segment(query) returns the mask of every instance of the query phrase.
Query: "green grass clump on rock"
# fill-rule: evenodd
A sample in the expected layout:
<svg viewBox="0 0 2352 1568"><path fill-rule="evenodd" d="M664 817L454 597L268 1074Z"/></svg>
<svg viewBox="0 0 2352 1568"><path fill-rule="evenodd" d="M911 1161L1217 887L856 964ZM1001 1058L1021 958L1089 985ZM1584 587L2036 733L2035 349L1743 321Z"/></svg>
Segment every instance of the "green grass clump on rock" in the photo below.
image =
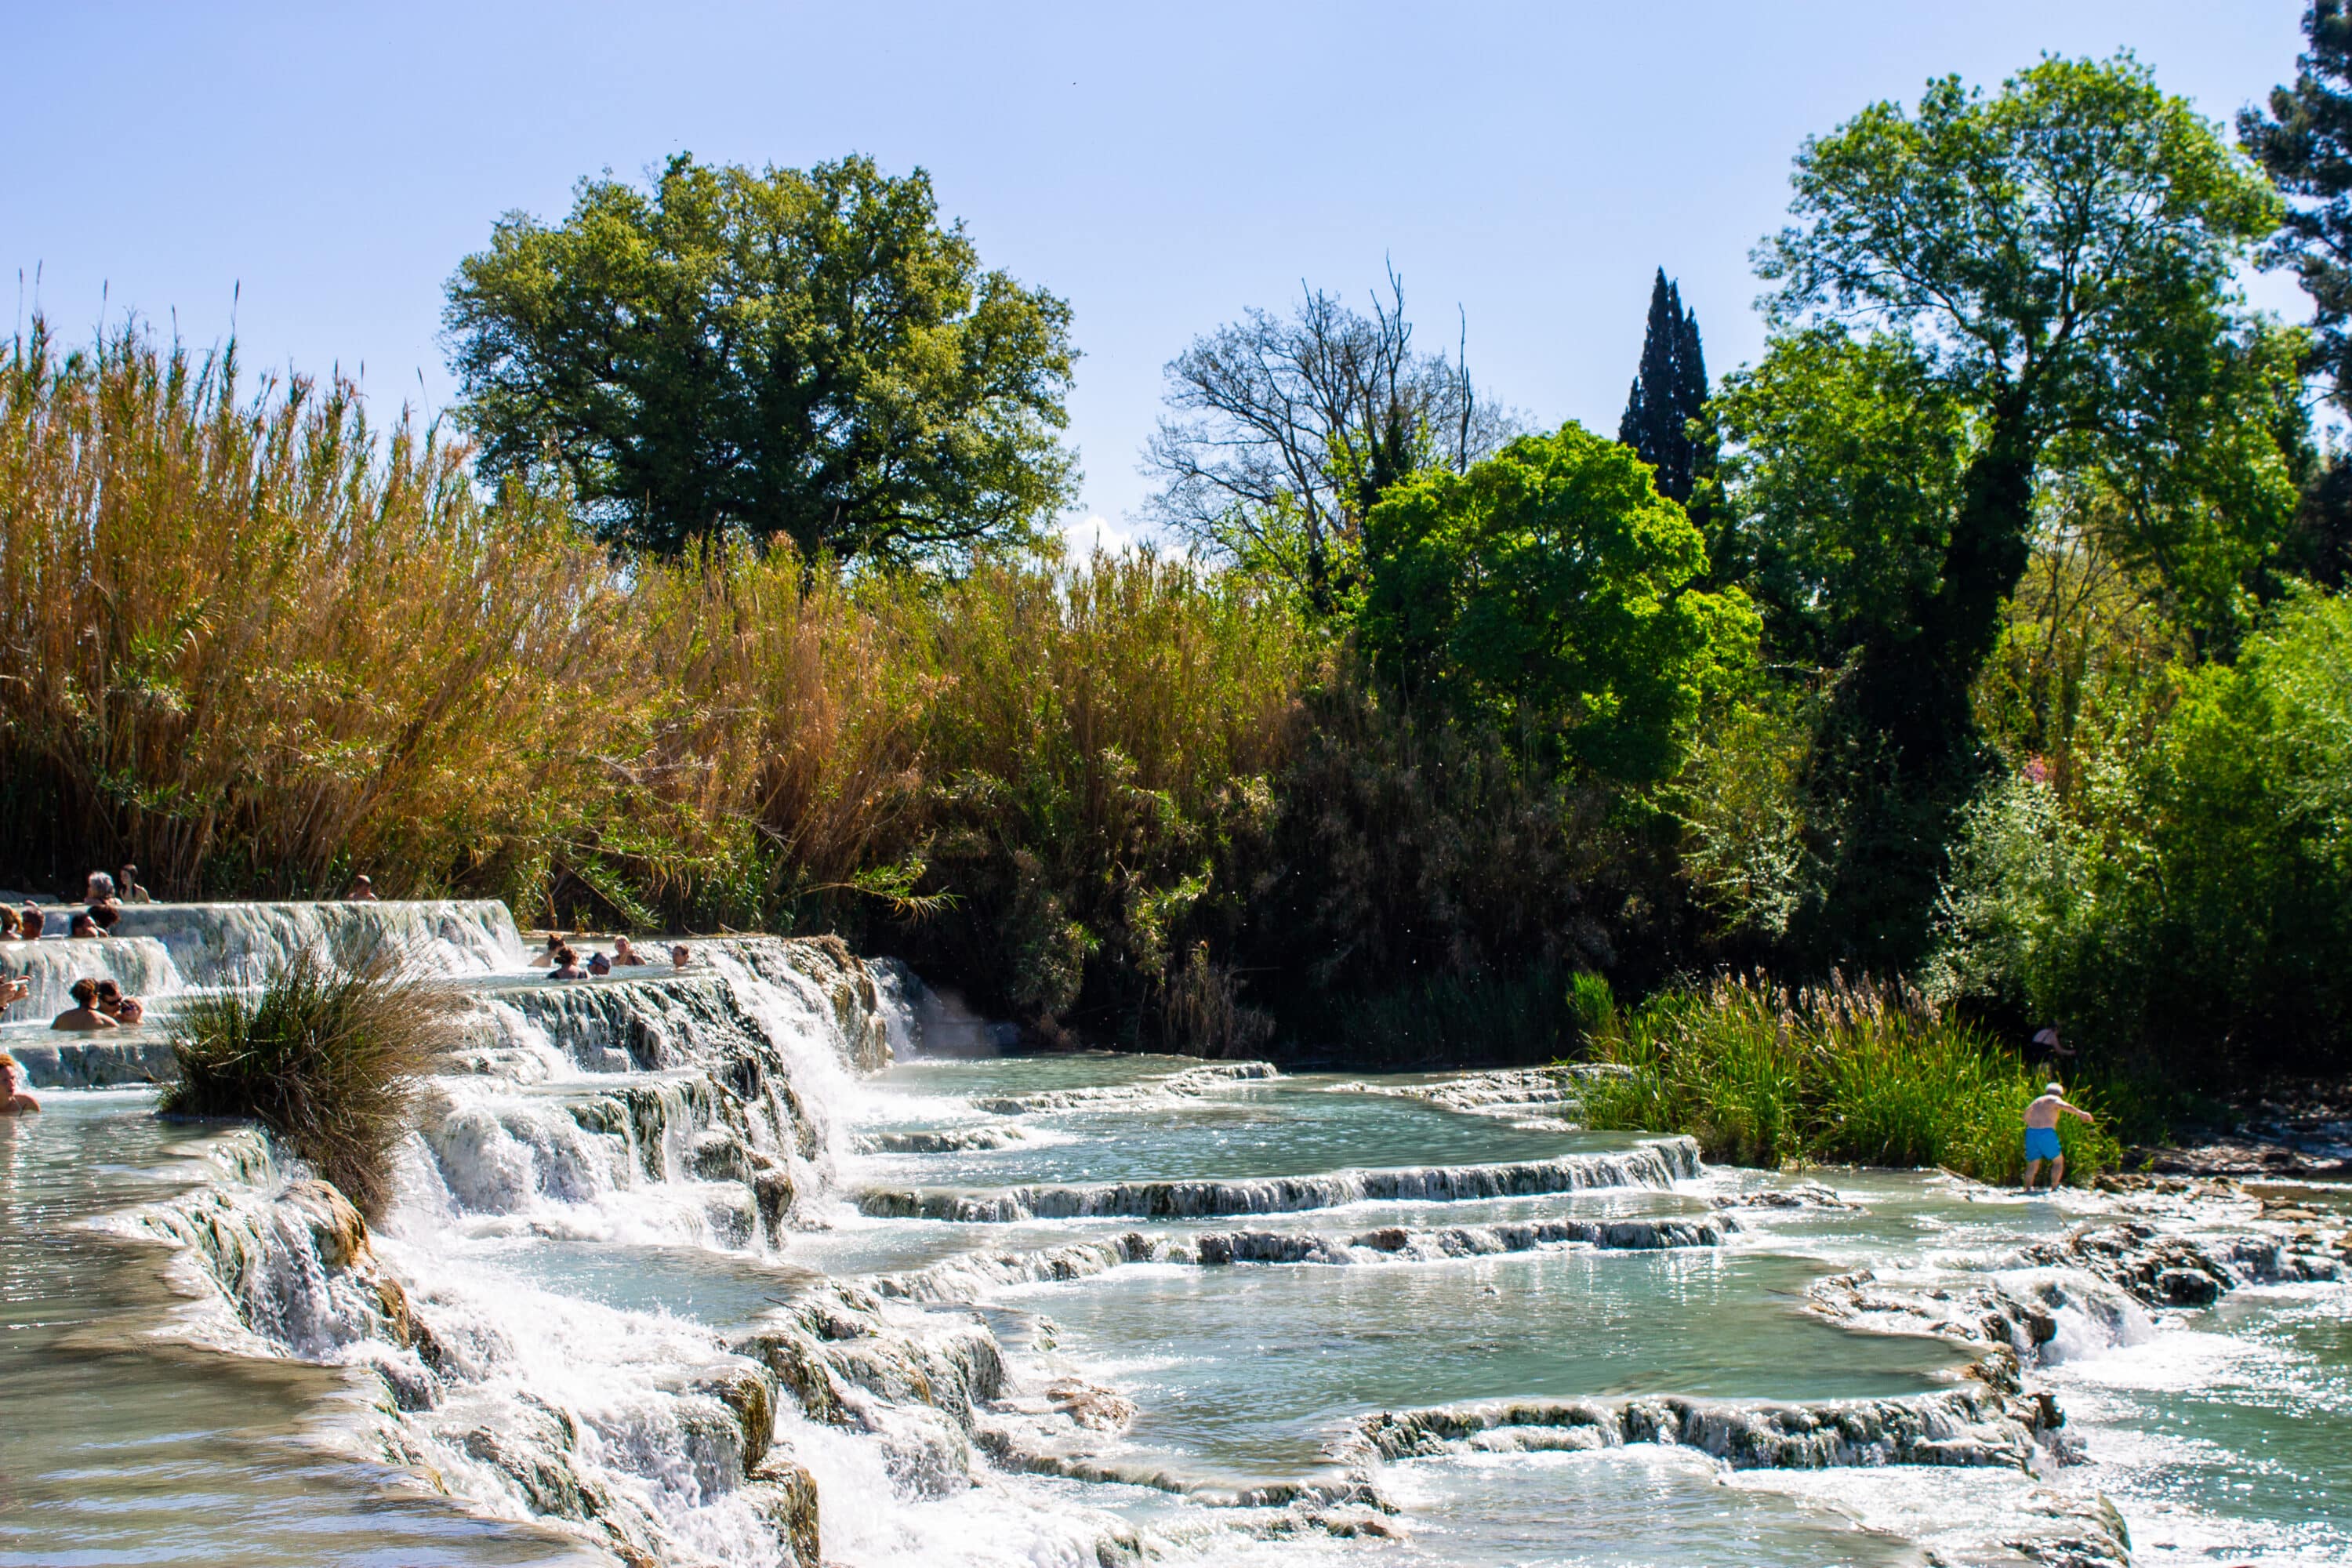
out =
<svg viewBox="0 0 2352 1568"><path fill-rule="evenodd" d="M172 1043L181 1078L163 1093L161 1109L168 1114L250 1117L266 1127L371 1219L379 1217L390 1196L392 1152L410 1129L415 1083L447 1043L451 1026L448 997L415 975L400 948L378 942L333 954L309 946L273 968L257 992L227 991L187 998L172 1017Z"/></svg>
<svg viewBox="0 0 2352 1568"><path fill-rule="evenodd" d="M1697 1137L1709 1160L1763 1166L1813 1163L1906 1167L1940 1166L1986 1182L2014 1183L2022 1171L2021 1113L2047 1077L1967 1022L1945 1016L1915 989L1836 980L1817 988L1785 989L1756 977L1727 977L1700 987L1672 990L1627 1013L1612 1013L1588 1036L1591 1059L1628 1069L1588 1086L1584 1120L1594 1128L1685 1131ZM2084 1181L2118 1163L2121 1148L2109 1130L2061 1119L2069 1181ZM2070 1100L2097 1112L2097 1096L2070 1085Z"/></svg>

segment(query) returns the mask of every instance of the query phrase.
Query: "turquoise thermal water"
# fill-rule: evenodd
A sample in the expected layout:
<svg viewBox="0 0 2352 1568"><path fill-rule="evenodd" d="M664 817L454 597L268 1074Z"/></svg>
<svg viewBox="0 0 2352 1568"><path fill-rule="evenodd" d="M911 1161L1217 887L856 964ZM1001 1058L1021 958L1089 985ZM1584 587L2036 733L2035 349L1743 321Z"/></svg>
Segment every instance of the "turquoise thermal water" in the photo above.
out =
<svg viewBox="0 0 2352 1568"><path fill-rule="evenodd" d="M2083 1194L2026 1201L1928 1174L1823 1173L1853 1209L1738 1210L1716 1246L1612 1251L1581 1245L1430 1260L1358 1250L1348 1264L1131 1262L1068 1280L955 1271L976 1258L1138 1237L1149 1248L1233 1231L1329 1237L1611 1217L1711 1219L1715 1200L1787 1179L1715 1170L1668 1188L1621 1186L1468 1202L1363 1202L1157 1221L881 1219L858 1209L866 1189L957 1189L1319 1176L1346 1169L1552 1161L1626 1151L1636 1141L1570 1130L1540 1104L1486 1113L1307 1076L1215 1081L1199 1063L1100 1055L905 1063L876 1077L803 1085L822 1101L835 1147L796 1167L803 1219L772 1247L710 1219L719 1188L599 1163L566 1108L667 1074L563 1073L530 1086L467 1079L445 1093L499 1121L436 1156L441 1195L412 1192L384 1226L383 1254L414 1295L511 1351L515 1378L572 1378L560 1397L593 1410L623 1363L659 1385L662 1358L715 1354L730 1338L825 1278L931 1271L943 1326L979 1311L1006 1348L1017 1384L1097 1385L1133 1402L1125 1430L1097 1437L1097 1454L1166 1482L1205 1489L992 1475L985 1486L920 1489L871 1456L879 1440L791 1419L818 1486L829 1563L1089 1563L1103 1520L1146 1534L1157 1556L1180 1563L1427 1564L1916 1564L1926 1542L1949 1562L2023 1562L2001 1542L2040 1486L2115 1500L2132 1527L2137 1562L2319 1564L2352 1560L2352 1286L2243 1286L2213 1308L2136 1313L2107 1325L2063 1311L2050 1362L2032 1379L2065 1409L2086 1461L2044 1479L2012 1470L1731 1472L1694 1449L1454 1454L1378 1467L1393 1537L1337 1538L1313 1528L1271 1531L1269 1511L1213 1506L1244 1484L1340 1479L1354 1424L1370 1413L1484 1400L1675 1394L1730 1401L1909 1396L1950 1387L1968 1354L1942 1340L1839 1326L1808 1307L1824 1276L1867 1268L1925 1289L2014 1267L2023 1247L2110 1213ZM431 1565L610 1561L554 1527L488 1517L460 1473L450 1485L350 1457L369 1376L306 1363L233 1334L120 1216L226 1176L222 1135L155 1120L146 1091L48 1091L46 1111L0 1127L0 1566L187 1562ZM1002 1146L862 1152L859 1139L984 1132ZM772 1562L699 1520L691 1559ZM1429 1089L1427 1078L1371 1079L1370 1089Z"/></svg>

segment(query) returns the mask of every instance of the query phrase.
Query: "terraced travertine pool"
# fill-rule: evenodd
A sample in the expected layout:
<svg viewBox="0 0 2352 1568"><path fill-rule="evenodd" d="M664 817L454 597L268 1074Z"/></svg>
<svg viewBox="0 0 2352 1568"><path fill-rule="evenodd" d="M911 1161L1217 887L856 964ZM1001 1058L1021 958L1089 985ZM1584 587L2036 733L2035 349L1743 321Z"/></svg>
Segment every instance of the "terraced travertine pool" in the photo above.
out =
<svg viewBox="0 0 2352 1568"><path fill-rule="evenodd" d="M916 982L825 945L749 939L703 944L695 968L557 986L533 978L503 909L471 905L166 910L136 961L152 991L250 981L274 955L357 920L396 921L466 998L467 1045L427 1086L394 1209L370 1233L249 1130L160 1121L138 1079L168 1056L138 1038L64 1049L35 1025L5 1026L47 1086L44 1113L0 1124L0 1564L713 1563L1550 1564L2346 1562L2352 1553L2352 1287L2341 1281L2344 1200L2313 1188L2291 1210L2227 1185L2025 1198L1928 1173L1763 1173L1704 1166L1686 1142L1578 1131L1570 1074L1349 1078L1138 1056L927 1056Z"/></svg>

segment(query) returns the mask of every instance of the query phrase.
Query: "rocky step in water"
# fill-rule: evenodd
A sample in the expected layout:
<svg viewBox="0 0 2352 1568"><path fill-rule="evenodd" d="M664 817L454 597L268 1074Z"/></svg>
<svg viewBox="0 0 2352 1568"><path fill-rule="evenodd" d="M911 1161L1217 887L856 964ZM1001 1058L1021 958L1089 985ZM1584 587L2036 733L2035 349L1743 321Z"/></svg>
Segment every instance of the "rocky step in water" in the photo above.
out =
<svg viewBox="0 0 2352 1568"><path fill-rule="evenodd" d="M1721 1246L1725 1231L1737 1226L1722 1217L1686 1219L1666 1217L1601 1221L1560 1220L1421 1229L1390 1226L1351 1235L1285 1231L1213 1231L1164 1237L1132 1232L1113 1239L1020 1252L977 1253L951 1258L921 1269L871 1277L866 1283L880 1296L926 1302L973 1301L1007 1286L1087 1279L1132 1262L1216 1268L1239 1264L1303 1264L1341 1266L1434 1262L1579 1246L1602 1250L1650 1250Z"/></svg>
<svg viewBox="0 0 2352 1568"><path fill-rule="evenodd" d="M2031 1366L2147 1339L2153 1333L2147 1309L2204 1307L2240 1286L2322 1282L2344 1279L2352 1266L2320 1236L2223 1231L2200 1235L2161 1230L2141 1221L2084 1225L2061 1242L2037 1243L1993 1261L1997 1270L1886 1281L1866 1268L1816 1281L1808 1293L1811 1309L1833 1321L1878 1331L1932 1334L1960 1344L2006 1346Z"/></svg>
<svg viewBox="0 0 2352 1568"><path fill-rule="evenodd" d="M1307 1211L1369 1202L1453 1202L1538 1195L1623 1186L1664 1188L1702 1173L1696 1140L1678 1136L1643 1142L1630 1151L1491 1164L1340 1171L1317 1175L1233 1181L1190 1180L1059 1186L1032 1185L992 1194L899 1188L860 1193L856 1205L866 1215L1001 1224L1034 1218L1084 1217L1194 1218Z"/></svg>
<svg viewBox="0 0 2352 1568"><path fill-rule="evenodd" d="M727 953L698 976L652 983L507 989L471 1014L479 1038L452 1064L475 1070L430 1081L388 1234L374 1237L332 1189L262 1159L219 1185L144 1212L138 1229L178 1247L183 1268L264 1352L353 1368L383 1387L359 1438L369 1456L421 1474L486 1508L566 1521L630 1563L816 1564L820 1547L815 1479L793 1454L796 1441L840 1472L864 1463L827 1436L852 1407L894 1468L941 1496L971 1486L968 1397L944 1411L940 1325L925 1313L894 1326L873 1298L847 1351L824 1362L844 1392L808 1417L761 1360L733 1355L715 1331L684 1321L601 1307L499 1274L478 1277L452 1252L474 1220L516 1217L537 1234L570 1234L619 1197L655 1192L709 1209L690 1242L728 1248L772 1239L794 1194L793 1174L815 1172L827 1149L817 1102L856 1050L883 1037L865 988L823 948L803 960L786 943ZM618 1038L667 1068L582 1075L577 1062ZM966 1322L971 1364L984 1373L995 1353L983 1328ZM866 1385L907 1392L917 1406L897 1414Z"/></svg>
<svg viewBox="0 0 2352 1568"><path fill-rule="evenodd" d="M16 1058L35 1089L100 1089L168 1083L178 1078L177 1063L167 1037L151 1026L134 1031L115 1031L98 1037L62 1033L46 1033L20 1038L0 1037L0 1045Z"/></svg>
<svg viewBox="0 0 2352 1568"><path fill-rule="evenodd" d="M690 1561L713 1539L732 1541L737 1560L816 1567L816 1489L806 1471L775 1451L777 1386L762 1367L732 1355L709 1332L545 1296L532 1303L537 1316L516 1316L511 1302L454 1286L411 1294L356 1212L326 1184L266 1173L257 1186L218 1188L146 1214L143 1229L181 1250L186 1266L213 1286L241 1330L272 1352L350 1367L383 1388L362 1436L381 1461L438 1476L446 1488L577 1527L632 1563ZM567 1363L594 1369L586 1384L570 1376Z"/></svg>
<svg viewBox="0 0 2352 1568"><path fill-rule="evenodd" d="M817 1003L829 1011L840 1054L836 1062L858 1072L875 1072L891 1065L893 1021L873 972L836 936L805 938L745 937L704 941L691 944L693 952L721 973L749 985L744 988L749 998L791 998L794 1015L799 1007ZM800 1017L789 1015L781 1021L796 1033Z"/></svg>
<svg viewBox="0 0 2352 1568"><path fill-rule="evenodd" d="M1602 1400L1500 1401L1372 1415L1359 1426L1363 1444L1382 1460L1433 1457L1454 1452L1589 1451L1636 1444L1675 1445L1700 1450L1736 1468L1809 1469L1892 1465L2003 1467L2030 1470L2051 1456L2044 1438L2055 1433L2061 1420L2050 1401L2011 1397L1990 1385L1969 1384L1948 1391L1904 1397L1804 1403L1706 1401L1667 1396Z"/></svg>
<svg viewBox="0 0 2352 1568"><path fill-rule="evenodd" d="M1331 1086L1332 1092L1352 1092L1414 1099L1458 1111L1499 1116L1554 1114L1573 1108L1581 1097L1581 1086L1601 1077L1623 1076L1627 1069L1606 1064L1564 1064L1547 1068L1487 1070L1431 1083L1400 1085L1347 1082Z"/></svg>
<svg viewBox="0 0 2352 1568"><path fill-rule="evenodd" d="M974 1097L974 1108L993 1114L1013 1115L1098 1108L1161 1100L1198 1098L1239 1083L1269 1080L1281 1076L1273 1065L1261 1060L1203 1065L1135 1083L1013 1095Z"/></svg>
<svg viewBox="0 0 2352 1568"><path fill-rule="evenodd" d="M383 941L400 947L424 972L457 976L521 972L530 963L511 915L503 902L454 900L346 902L206 903L125 905L113 934L117 938L146 938L162 942L186 984L244 985L258 984L272 968L309 947L334 952Z"/></svg>
<svg viewBox="0 0 2352 1568"><path fill-rule="evenodd" d="M793 1079L841 1077L845 1059L875 1063L880 1023L859 1010L856 975L840 968L834 942L780 940L730 942L725 948L772 952L783 984L717 966L604 981L506 983L472 994L458 1016L460 1043L440 1064L441 1070L530 1083L572 1076L699 1067L719 1072L747 1100L773 1094L775 1115L790 1121L807 1119L794 1100ZM26 1031L7 1037L36 1087L82 1088L169 1081L176 1071L162 1034L152 1025L142 1032L85 1037ZM180 989L174 963L160 941L0 943L39 958L34 971L54 990L84 973L110 974L131 994L170 996ZM381 903L347 907L372 913L439 908ZM231 920L214 929L215 941L247 927ZM232 971L268 961L246 956L224 961ZM40 991L17 1012L49 1008ZM162 906L168 909L215 911L239 906ZM843 1025L842 992L850 993L849 1026ZM342 910L341 905L256 907Z"/></svg>
<svg viewBox="0 0 2352 1568"><path fill-rule="evenodd" d="M1285 1531L1326 1524L1323 1510L1334 1504L1378 1502L1375 1490L1360 1479L1302 1478L1237 1488L1128 1457L1104 1457L1096 1445L1132 1418L1135 1406L1111 1390L1064 1376L1024 1386L983 1322L967 1316L908 1311L856 1286L828 1280L731 1347L769 1368L786 1394L813 1418L878 1438L897 1489L912 1497L952 1497L968 1489L987 1461L1012 1471L1151 1488L1220 1508L1276 1509L1305 1505L1286 1519ZM1114 1527L1094 1544L1096 1562L1134 1562L1141 1544L1131 1531Z"/></svg>
<svg viewBox="0 0 2352 1568"><path fill-rule="evenodd" d="M969 1127L892 1131L861 1134L855 1139L855 1147L861 1153L927 1154L995 1151L1013 1147L1028 1141L1026 1132L1016 1123L998 1122Z"/></svg>
<svg viewBox="0 0 2352 1568"><path fill-rule="evenodd" d="M2208 1305L2241 1284L2305 1283L2342 1279L2343 1268L2315 1233L2242 1232L2184 1236L2142 1221L2127 1220L2080 1226L2061 1242L2037 1243L2024 1249L2021 1257L2036 1265L2081 1268L2126 1290L2142 1303L2154 1306L2192 1307Z"/></svg>
<svg viewBox="0 0 2352 1568"><path fill-rule="evenodd" d="M818 1184L810 1173L819 1140L811 1123L766 1097L745 1100L727 1082L700 1071L616 1078L606 1086L525 1095L446 1079L430 1084L420 1106L419 1142L429 1157L412 1162L411 1201L427 1205L459 1225L517 1222L571 1230L623 1217L609 1212L629 1198L661 1197L656 1206L632 1205L634 1223L677 1233L679 1240L731 1250L778 1247L800 1194Z"/></svg>

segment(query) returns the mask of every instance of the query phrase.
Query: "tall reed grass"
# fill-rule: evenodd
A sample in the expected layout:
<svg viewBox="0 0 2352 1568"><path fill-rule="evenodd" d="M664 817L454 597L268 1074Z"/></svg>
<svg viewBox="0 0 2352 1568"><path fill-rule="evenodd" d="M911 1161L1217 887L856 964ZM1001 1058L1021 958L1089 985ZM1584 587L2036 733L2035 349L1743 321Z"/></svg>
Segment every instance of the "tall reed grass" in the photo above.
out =
<svg viewBox="0 0 2352 1568"><path fill-rule="evenodd" d="M80 871L129 856L172 892L318 890L362 863L402 890L469 882L512 889L543 862L573 790L567 765L610 750L611 702L571 700L598 670L617 595L608 569L564 538L541 502L520 494L488 506L474 494L458 449L405 418L378 432L349 383L268 382L247 396L232 351L200 358L129 328L84 352L60 353L38 319L0 363L0 847L16 874L54 887L79 883Z"/></svg>
<svg viewBox="0 0 2352 1568"><path fill-rule="evenodd" d="M1762 1167L1807 1163L1943 1167L1990 1183L2016 1182L2022 1171L2021 1111L2042 1089L2045 1076L1967 1023L1945 1016L1910 987L1838 980L1816 988L1784 989L1758 977L1739 976L1664 993L1636 1009L1612 1015L1589 1036L1589 1058L1629 1069L1589 1086L1584 1117L1593 1127L1686 1131L1697 1136L1707 1158ZM2085 1180L2118 1163L2122 1151L2112 1131L2063 1119L2060 1129L2071 1181ZM2098 1094L2075 1085L2074 1101L2096 1112Z"/></svg>
<svg viewBox="0 0 2352 1568"><path fill-rule="evenodd" d="M87 869L135 858L150 885L173 897L336 894L361 869L388 896L463 891L506 897L527 920L677 928L828 926L924 954L990 1004L1118 1036L1226 1049L1260 1033L1223 945L1241 922L1298 700L1324 645L1286 603L1242 579L1148 552L1069 563L983 560L959 579L846 574L782 552L720 549L678 562L617 558L572 531L563 496L474 486L465 447L405 416L379 427L350 383L242 378L233 349L200 356L132 326L68 353L38 319L0 355L0 879L77 889Z"/></svg>

